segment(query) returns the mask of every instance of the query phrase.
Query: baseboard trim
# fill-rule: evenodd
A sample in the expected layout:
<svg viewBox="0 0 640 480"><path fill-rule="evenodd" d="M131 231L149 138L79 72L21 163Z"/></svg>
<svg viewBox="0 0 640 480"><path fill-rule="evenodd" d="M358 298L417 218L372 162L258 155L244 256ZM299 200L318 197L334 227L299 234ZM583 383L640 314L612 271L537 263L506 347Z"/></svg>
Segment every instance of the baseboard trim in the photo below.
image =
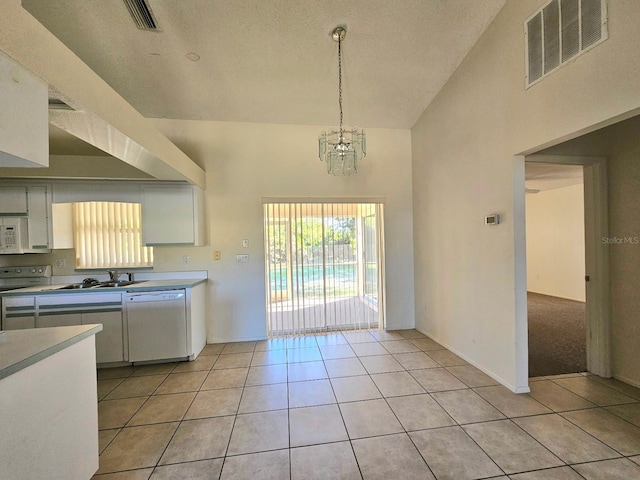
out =
<svg viewBox="0 0 640 480"><path fill-rule="evenodd" d="M416 327L415 329L445 347L453 353L457 355L495 380L513 392L518 394L523 393L529 393L530 389L529 385L523 386L516 386L502 378L502 377L487 369L452 347L445 342L442 341L435 336Z"/></svg>
<svg viewBox="0 0 640 480"><path fill-rule="evenodd" d="M639 382L624 375L621 375L613 374L612 377L620 381L630 385L637 388L640 388L640 382Z"/></svg>

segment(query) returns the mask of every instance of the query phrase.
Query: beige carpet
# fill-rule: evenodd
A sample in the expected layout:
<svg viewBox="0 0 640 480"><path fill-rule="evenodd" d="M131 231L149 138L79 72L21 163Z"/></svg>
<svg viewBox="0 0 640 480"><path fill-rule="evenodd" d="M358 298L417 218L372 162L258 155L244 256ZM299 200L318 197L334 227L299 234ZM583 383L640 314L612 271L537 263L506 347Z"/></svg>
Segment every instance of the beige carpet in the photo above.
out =
<svg viewBox="0 0 640 480"><path fill-rule="evenodd" d="M528 292L529 362L529 377L581 372L586 371L586 328L585 303Z"/></svg>

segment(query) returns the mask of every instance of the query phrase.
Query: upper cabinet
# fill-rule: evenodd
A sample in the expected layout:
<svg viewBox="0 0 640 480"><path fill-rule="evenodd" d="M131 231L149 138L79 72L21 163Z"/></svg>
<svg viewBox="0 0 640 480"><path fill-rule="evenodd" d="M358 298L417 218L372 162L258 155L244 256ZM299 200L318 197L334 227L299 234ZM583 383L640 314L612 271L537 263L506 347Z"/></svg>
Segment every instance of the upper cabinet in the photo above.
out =
<svg viewBox="0 0 640 480"><path fill-rule="evenodd" d="M28 238L29 248L35 252L42 249L49 250L52 246L52 237L51 206L49 193L47 186L30 186L28 190Z"/></svg>
<svg viewBox="0 0 640 480"><path fill-rule="evenodd" d="M12 185L0 185L0 217L4 217L3 224L15 224L20 231L17 243L14 247L2 249L1 253L48 253L51 248L52 238L51 205L50 187L45 185L20 186Z"/></svg>
<svg viewBox="0 0 640 480"><path fill-rule="evenodd" d="M190 185L163 185L159 186L142 186L142 240L145 245L185 245L200 246L205 244L205 239L203 199L203 192L200 188Z"/></svg>
<svg viewBox="0 0 640 480"><path fill-rule="evenodd" d="M74 248L72 204L76 202L111 201L142 204L142 240L144 245L155 246L187 245L192 246L205 246L204 192L199 187L187 184L166 182L154 184L138 182L62 182L53 180L50 184L33 183L24 186L16 181L0 184L0 218L14 223L19 222L21 229L21 243L20 248L0 253L44 253L54 249Z"/></svg>
<svg viewBox="0 0 640 480"><path fill-rule="evenodd" d="M0 216L26 216L28 212L27 187L21 186L4 186L0 188Z"/></svg>
<svg viewBox="0 0 640 480"><path fill-rule="evenodd" d="M0 116L0 167L47 167L49 163L48 127L49 123L48 104L48 85L35 75L7 56L0 52Z"/></svg>

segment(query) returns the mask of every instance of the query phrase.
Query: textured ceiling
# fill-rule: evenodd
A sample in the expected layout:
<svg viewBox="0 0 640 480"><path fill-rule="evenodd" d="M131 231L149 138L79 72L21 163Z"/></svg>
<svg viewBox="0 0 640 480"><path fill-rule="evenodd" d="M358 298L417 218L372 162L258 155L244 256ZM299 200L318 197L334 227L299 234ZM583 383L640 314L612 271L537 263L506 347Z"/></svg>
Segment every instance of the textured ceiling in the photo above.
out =
<svg viewBox="0 0 640 480"><path fill-rule="evenodd" d="M148 0L162 32L145 32L136 28L122 0L23 0L22 5L40 21L146 117L296 124L332 125L337 123L337 44L330 39L330 33L336 25L347 26L347 37L343 44L344 102L346 124L364 127L411 128L503 5L506 0L316 0ZM194 52L201 58L196 63L185 55Z"/></svg>

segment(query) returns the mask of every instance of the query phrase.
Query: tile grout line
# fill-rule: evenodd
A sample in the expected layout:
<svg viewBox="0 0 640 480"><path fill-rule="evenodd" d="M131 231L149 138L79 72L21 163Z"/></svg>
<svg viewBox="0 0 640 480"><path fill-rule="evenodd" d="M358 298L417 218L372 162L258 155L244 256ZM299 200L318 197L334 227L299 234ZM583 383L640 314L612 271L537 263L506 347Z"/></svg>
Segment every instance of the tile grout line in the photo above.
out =
<svg viewBox="0 0 640 480"><path fill-rule="evenodd" d="M497 421L509 420L512 425L516 425L517 428L531 438L566 466L582 477L577 471L572 468L572 465L578 465L590 463L606 462L604 461L623 459L631 461L630 458L637 455L623 455L610 445L563 416L562 413L574 411L583 411L599 409L605 413L613 415L631 426L638 427L630 421L604 408L622 405L631 405L640 403L640 401L626 403L607 405L597 405L593 407L570 410L556 411L545 405L541 402L534 398L529 396L529 398L533 400L538 404L550 409L551 413L525 415L517 417L510 417L506 415L491 402L480 395L475 389L482 387L471 387L453 373L445 366L441 364L428 355L428 351L423 350L419 347L419 352L414 353L421 353L425 354L435 362L435 363L455 377L467 387L465 388L450 390L443 390L447 391L469 390L473 392L480 398L506 417ZM571 464L565 462L558 458L556 454L552 452L543 444L512 420L515 418L529 418L543 415L555 415L567 421L588 435L609 448L620 456L612 459L604 459ZM362 364L361 357L355 353L354 345L362 343L376 343L386 350L384 346L378 338L372 335L374 342L356 342L352 343L347 340L347 344L355 356L350 358L355 358L364 369L366 373L365 374L375 386L382 399L393 414L403 431L410 439L414 448L417 450L430 472L431 468L417 448L411 437L410 433L399 420L398 416L389 403L389 398L395 398L398 396L388 397L384 396L373 379L373 374L368 371ZM287 416L288 436L289 470L289 478L292 478L293 472L291 458L291 452L293 448L291 442L291 419L290 415L292 408L289 401L290 383L296 383L291 381L289 374L289 350L295 350L301 348L308 348L307 344L303 345L290 346L286 345L284 350L286 356L285 371L287 390ZM329 375L326 363L327 361L322 353L321 347L314 335L314 340L319 351L325 373L333 394L339 412L341 416L343 426L347 435L347 440L350 444L352 452L361 476L362 470L355 452L353 441L358 439L351 439L348 432L343 414L338 401L332 381L332 377ZM257 343L254 343L254 346L249 364L242 388L242 393L238 402L231 429L224 456L222 458L222 465L220 469L219 477L221 479L225 461L228 457L228 450L235 425L238 416L241 403L244 396L252 366L252 363L256 353ZM156 387L150 395L146 395L143 403L135 410L123 427L121 427L117 433L104 447L103 453L108 447L118 436L125 428L133 428L128 424L134 416L138 414L143 407L148 404L152 396L160 396L166 394L155 394L159 388L174 371L177 366L174 366L172 370L166 375L164 380ZM205 383L214 366L218 359L216 359L210 369L206 370L207 374L199 387L181 419L177 422L178 426L171 437L160 456L158 461L154 467L150 467L153 469L151 475L154 474L160 460L165 453L180 426L185 420L186 413L190 409ZM504 472L500 466L496 464L494 460L466 431L463 425L470 425L484 423L488 422L474 422L466 424L460 424L457 420L453 419L457 427L462 429L465 433L478 447L500 470ZM435 398L430 391L425 388L425 393L415 393L407 395L401 395L398 397L404 397L424 395L428 395L444 412L448 414L447 410ZM134 369L128 376L124 377L120 383L114 387L107 393L103 397L98 403L106 401L106 397L112 393L116 389L125 381L133 377L133 374L139 369ZM586 401L590 401L581 395L549 379L548 381L578 397ZM408 373L412 380L423 386L412 374L412 370L408 370L405 365L400 364L402 368L401 372ZM599 382L603 387L627 396L635 401L635 398L619 390ZM412 340L418 340L418 337L408 338L394 338L383 341L389 341L404 340L413 344ZM375 435L361 438L371 438L388 436L398 434L393 432L393 434ZM562 468L560 467L548 467L550 468L534 469L526 472L543 471L555 468ZM270 382L272 383L258 384L257 386L273 385L284 382ZM394 356L401 353L394 354L389 351L389 355L398 363L398 359ZM308 446L318 445L322 445L330 443L339 443L337 442L324 442ZM259 366L263 367L268 367L282 364L267 364ZM201 460L194 460L186 462L176 462L176 464L188 463ZM241 454L237 456L248 455L261 452L252 452L254 453ZM355 400L352 402L341 402L344 403L356 403L361 400ZM348 378L354 375L350 375L345 377L334 377L337 378ZM185 393L183 392L170 392L165 395L176 393ZM174 372L177 373L194 373L192 372ZM265 410L268 411L275 411L283 409ZM346 358L338 358L337 360L346 360ZM296 363L310 363L305 361ZM175 423L173 422L159 422L162 423ZM436 429L449 427L437 427ZM243 353L241 352L230 352L233 353ZM419 370L429 370L428 369L417 369ZM135 398L133 397L123 397L126 398ZM527 473L525 472L515 472L518 473ZM440 367L431 367L435 369ZM570 377L574 379L579 377ZM269 452L274 450L265 450ZM115 400L123 400L121 399L112 399ZM218 416L209 418L215 418L220 416ZM368 355L364 355L366 358Z"/></svg>

